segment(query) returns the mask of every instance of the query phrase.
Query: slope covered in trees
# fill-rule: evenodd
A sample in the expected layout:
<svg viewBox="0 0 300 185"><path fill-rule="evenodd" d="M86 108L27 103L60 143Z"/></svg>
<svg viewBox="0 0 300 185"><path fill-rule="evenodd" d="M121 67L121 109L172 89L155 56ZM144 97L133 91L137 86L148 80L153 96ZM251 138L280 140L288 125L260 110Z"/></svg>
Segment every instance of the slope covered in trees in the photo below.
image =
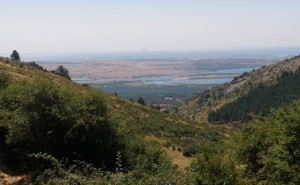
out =
<svg viewBox="0 0 300 185"><path fill-rule="evenodd" d="M256 115L267 116L272 108L277 108L281 107L288 106L295 100L297 100L300 96L300 68L293 73L283 72L279 78L277 83L272 85L261 85L254 89L250 89L247 95L242 96L233 102L225 105L215 111L209 112L208 119L209 122L223 122L244 121L248 121L252 119L252 115Z"/></svg>
<svg viewBox="0 0 300 185"><path fill-rule="evenodd" d="M300 102L296 101L287 109L279 109L272 112L270 116L264 119L258 119L245 125L240 129L236 131L228 141L213 148L209 144L202 144L198 146L199 153L190 168L191 184L300 184L300 169L299 164L300 154L299 150L300 136Z"/></svg>
<svg viewBox="0 0 300 185"><path fill-rule="evenodd" d="M275 64L261 68L248 73L246 72L239 76L234 78L231 82L207 91L195 97L179 108L179 115L202 122L209 122L207 121L220 122L225 121L225 122L241 120L247 120L251 119L251 114L256 115L261 113L265 116L271 107L275 108L283 105L287 105L294 99L300 98L299 89L299 72L295 72L300 68L300 57L297 56Z"/></svg>
<svg viewBox="0 0 300 185"><path fill-rule="evenodd" d="M16 174L24 172L30 172L34 181L38 183L55 184L92 184L113 183L120 178L124 184L152 184L156 182L165 183L172 181L178 182L178 172L162 148L166 149L172 147L181 152L188 152L192 156L196 151L187 151L200 140L209 140L216 141L222 139L222 128L208 126L194 123L133 102L124 100L114 96L106 94L98 90L77 84L58 75L45 71L37 64L20 62L6 58L0 58L0 170ZM164 140L164 148L156 142L144 140L144 136L151 136L159 140Z"/></svg>

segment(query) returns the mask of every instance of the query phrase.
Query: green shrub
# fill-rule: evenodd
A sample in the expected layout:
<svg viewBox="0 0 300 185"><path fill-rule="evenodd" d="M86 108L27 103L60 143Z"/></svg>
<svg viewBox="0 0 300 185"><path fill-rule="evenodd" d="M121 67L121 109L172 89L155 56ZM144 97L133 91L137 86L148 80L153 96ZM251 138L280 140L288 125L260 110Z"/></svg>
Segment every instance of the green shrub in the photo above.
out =
<svg viewBox="0 0 300 185"><path fill-rule="evenodd" d="M225 147L220 145L221 146L213 146L212 143L203 141L199 144L198 149L199 150L195 160L192 163L188 170L191 176L189 181L193 181L193 184L220 184L218 185L225 184L235 184L237 175L235 168L235 163L231 159L224 151Z"/></svg>
<svg viewBox="0 0 300 185"><path fill-rule="evenodd" d="M0 121L1 128L7 132L5 143L9 149L1 152L12 163L16 162L25 161L26 155L39 152L48 153L58 158L66 158L84 160L99 166L103 164L110 168L114 167L115 157L118 151L122 151L123 147L117 136L116 131L112 124L108 120L106 107L101 96L96 93L82 94L72 92L69 90L57 87L47 81L35 81L31 83L20 82L12 85L0 94L0 107L2 119Z"/></svg>
<svg viewBox="0 0 300 185"><path fill-rule="evenodd" d="M10 75L8 73L4 72L1 71L0 74L0 90L3 88L7 87L9 83L10 79Z"/></svg>
<svg viewBox="0 0 300 185"><path fill-rule="evenodd" d="M242 169L243 174L241 178L259 184L300 184L300 151L299 147L300 139L300 102L296 102L289 109L281 109L271 114L273 115L265 119L257 120L249 125L234 137L234 145L235 149L233 153L239 161L239 166L244 166L243 171Z"/></svg>
<svg viewBox="0 0 300 185"><path fill-rule="evenodd" d="M193 157L191 156L194 155L196 152L195 147L193 146L187 146L183 148L183 156L189 157Z"/></svg>

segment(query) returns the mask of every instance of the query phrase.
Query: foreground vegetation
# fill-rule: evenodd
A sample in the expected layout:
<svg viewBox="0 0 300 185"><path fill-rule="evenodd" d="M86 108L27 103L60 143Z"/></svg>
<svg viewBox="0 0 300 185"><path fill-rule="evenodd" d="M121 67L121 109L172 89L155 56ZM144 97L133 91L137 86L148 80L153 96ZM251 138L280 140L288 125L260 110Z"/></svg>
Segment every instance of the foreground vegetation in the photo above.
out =
<svg viewBox="0 0 300 185"><path fill-rule="evenodd" d="M136 103L124 100L117 97L103 93L98 90L76 84L65 78L44 70L35 64L0 58L0 170L12 174L30 174L31 180L34 184L202 184L300 184L300 154L299 150L300 136L300 101L295 101L288 106L269 111L268 117L259 117L255 120L246 124L220 126L206 125L179 118ZM184 170L179 171L165 151L170 148L190 157L194 161ZM151 140L145 138L151 138L156 138Z"/></svg>
<svg viewBox="0 0 300 185"><path fill-rule="evenodd" d="M194 162L191 166L191 170L195 175L193 179L197 181L197 184L284 184L300 184L300 173L299 160L300 154L299 150L300 136L300 102L298 101L287 109L281 109L272 112L271 116L267 118L262 118L254 121L246 125L241 129L237 130L227 142L213 149L208 145L200 144L200 153Z"/></svg>
<svg viewBox="0 0 300 185"><path fill-rule="evenodd" d="M146 183L174 181L179 182L179 172L162 149L174 148L179 152L184 153L188 156L195 155L195 150L191 147L200 139L207 139L216 141L222 138L221 129L198 124L128 101L103 93L98 90L76 84L62 76L46 71L35 63L26 63L5 58L0 58L0 157L1 170L12 174L31 173L34 182L41 183L65 184L67 179L71 182L83 184L105 182L110 180L110 176L117 178L119 173L123 173L126 182ZM82 178L88 174L81 173L87 168L97 170L90 174L97 175L97 179ZM145 141L144 136L150 136L159 140L164 140L164 146L152 140Z"/></svg>

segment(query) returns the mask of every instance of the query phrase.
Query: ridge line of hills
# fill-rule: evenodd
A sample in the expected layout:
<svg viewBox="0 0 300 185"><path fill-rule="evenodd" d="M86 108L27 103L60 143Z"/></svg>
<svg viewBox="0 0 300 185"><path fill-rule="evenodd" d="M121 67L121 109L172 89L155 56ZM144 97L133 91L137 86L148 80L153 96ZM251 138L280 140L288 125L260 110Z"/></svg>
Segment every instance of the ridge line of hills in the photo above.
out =
<svg viewBox="0 0 300 185"><path fill-rule="evenodd" d="M277 108L285 105L289 105L291 102L299 97L299 80L300 56L296 56L294 57L269 66L263 66L262 68L254 70L248 73L246 72L234 78L230 83L226 83L220 86L218 86L198 95L179 108L179 115L199 122L219 122L246 121L251 120L254 115L267 115L268 111L261 110L263 109ZM276 104L272 100L264 101L267 98L271 99L276 97ZM260 111L253 111L254 107L253 106L259 107ZM234 114L238 112L236 116L231 116L236 118L231 118L230 113ZM266 97L261 96L260 99L256 96L262 94ZM285 95L292 96L289 98L285 96Z"/></svg>

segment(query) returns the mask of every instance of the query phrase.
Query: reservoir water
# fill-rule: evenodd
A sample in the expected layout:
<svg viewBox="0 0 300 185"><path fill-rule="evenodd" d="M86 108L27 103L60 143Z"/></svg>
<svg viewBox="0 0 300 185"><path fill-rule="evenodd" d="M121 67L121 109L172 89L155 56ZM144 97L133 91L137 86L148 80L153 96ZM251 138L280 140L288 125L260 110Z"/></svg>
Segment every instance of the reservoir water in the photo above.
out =
<svg viewBox="0 0 300 185"><path fill-rule="evenodd" d="M79 83L99 83L120 82L142 82L146 84L166 85L177 84L222 84L228 82L229 82L234 78L225 76L235 76L240 74L244 72L248 72L254 69L252 68L239 68L235 69L226 69L214 71L209 71L194 73L176 74L172 75L152 76L143 77L127 78L121 78L99 79L88 79L84 78L76 79L71 79ZM211 76L214 75L214 77L208 77ZM224 76L222 77L217 77L219 76Z"/></svg>

